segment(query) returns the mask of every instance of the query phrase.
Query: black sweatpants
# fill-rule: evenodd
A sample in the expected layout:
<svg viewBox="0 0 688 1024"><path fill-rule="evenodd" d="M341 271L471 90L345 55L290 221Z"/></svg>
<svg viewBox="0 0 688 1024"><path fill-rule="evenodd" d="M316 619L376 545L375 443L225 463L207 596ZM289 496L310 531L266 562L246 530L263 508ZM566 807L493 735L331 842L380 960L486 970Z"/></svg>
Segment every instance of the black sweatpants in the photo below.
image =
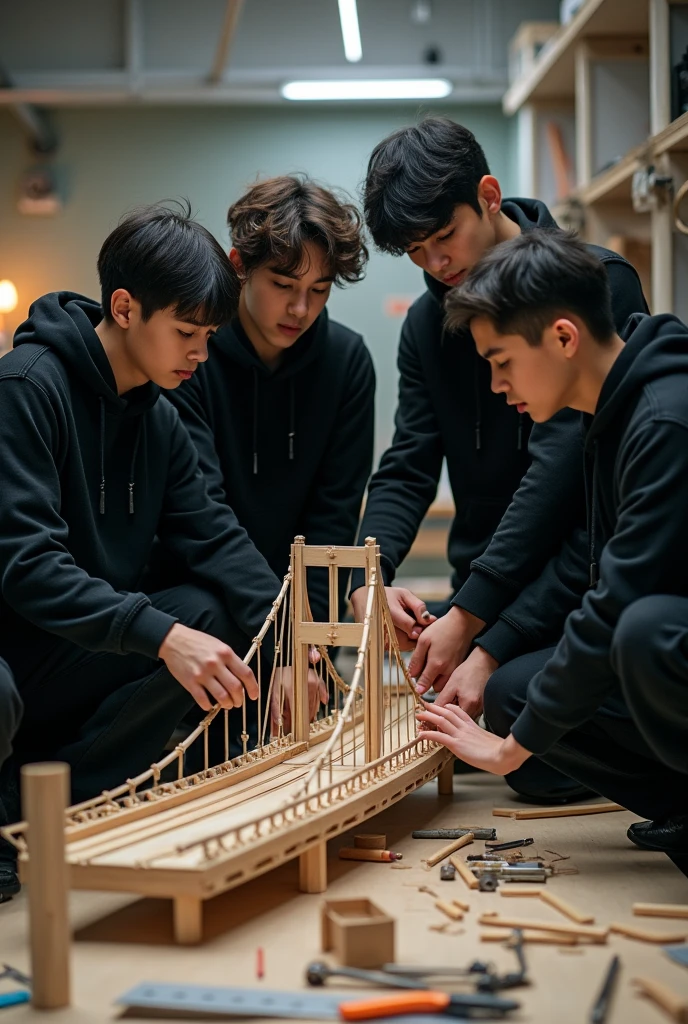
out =
<svg viewBox="0 0 688 1024"><path fill-rule="evenodd" d="M541 777L539 760L646 818L656 820L677 812L688 812L688 599L654 594L636 602L623 611L614 634L610 660L618 679L618 688L583 726L569 732L539 758L530 758L522 767L505 778L517 792L537 793ZM492 732L505 737L526 703L529 680L543 667L555 648L551 648L515 659L501 667L490 677L485 694L485 718Z"/></svg>
<svg viewBox="0 0 688 1024"><path fill-rule="evenodd" d="M23 720L15 739L13 756L14 780L3 771L0 796L4 794L18 817L16 775L20 765L35 760L65 760L71 767L72 801L83 801L140 773L159 759L172 733L196 702L161 662L138 654L121 655L88 651L60 638L41 633L40 643L28 650L26 644L4 650L25 707ZM229 617L219 597L190 583L150 595L152 605L175 616L181 623L214 636L229 644L242 656L250 643ZM240 711L229 713L235 735L240 731Z"/></svg>

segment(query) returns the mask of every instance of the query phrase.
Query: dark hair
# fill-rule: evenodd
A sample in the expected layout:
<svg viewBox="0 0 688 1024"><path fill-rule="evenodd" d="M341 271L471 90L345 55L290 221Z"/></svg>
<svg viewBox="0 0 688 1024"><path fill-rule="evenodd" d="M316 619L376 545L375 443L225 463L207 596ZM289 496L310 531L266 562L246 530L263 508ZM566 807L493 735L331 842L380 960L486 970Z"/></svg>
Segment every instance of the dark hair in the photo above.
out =
<svg viewBox="0 0 688 1024"><path fill-rule="evenodd" d="M268 263L286 274L294 274L304 265L304 245L309 241L320 244L325 251L333 279L339 285L356 282L362 279L368 252L362 237L362 218L355 206L333 191L318 184L303 173L270 178L254 184L228 211L228 222L233 244L239 252L246 274Z"/></svg>
<svg viewBox="0 0 688 1024"><path fill-rule="evenodd" d="M493 247L472 269L461 284L446 295L447 327L455 330L469 323L474 317L485 316L491 321L498 333L521 335L531 347L541 345L543 331L560 315L572 312L582 320L595 340L603 344L611 340L615 330L608 279L604 266L577 238L563 231L534 229Z"/></svg>
<svg viewBox="0 0 688 1024"><path fill-rule="evenodd" d="M176 316L184 320L193 320L203 325L222 325L232 319L238 308L240 285L237 274L223 249L208 230L192 219L188 201L155 205L137 210L126 216L105 240L99 254L97 267L101 286L101 299L105 320L112 323L111 300L114 291L122 287L141 303L143 320L148 320L156 311L172 307Z"/></svg>
<svg viewBox="0 0 688 1024"><path fill-rule="evenodd" d="M456 204L468 204L479 216L482 212L478 199L478 187L482 178L490 173L484 152L472 133L466 128L445 117L429 116L415 125L403 128L393 133L376 146L370 158L363 191L365 220L376 246L383 251L401 256L409 245L427 238L450 223Z"/></svg>

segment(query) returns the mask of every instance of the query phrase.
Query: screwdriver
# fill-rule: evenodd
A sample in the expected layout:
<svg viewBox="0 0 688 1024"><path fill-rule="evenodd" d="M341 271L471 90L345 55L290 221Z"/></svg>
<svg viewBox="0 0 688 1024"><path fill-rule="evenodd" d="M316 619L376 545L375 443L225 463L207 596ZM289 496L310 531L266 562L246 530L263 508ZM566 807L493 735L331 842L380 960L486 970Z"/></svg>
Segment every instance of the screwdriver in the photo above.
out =
<svg viewBox="0 0 688 1024"><path fill-rule="evenodd" d="M348 1021L358 1021L388 1017L402 1014L438 1014L466 1019L471 1018L473 1010L477 1011L479 1016L483 1017L486 1011L501 1016L519 1008L518 1002L486 994L454 995L438 991L420 990L411 990L400 993L340 1004L338 1008L341 1019Z"/></svg>

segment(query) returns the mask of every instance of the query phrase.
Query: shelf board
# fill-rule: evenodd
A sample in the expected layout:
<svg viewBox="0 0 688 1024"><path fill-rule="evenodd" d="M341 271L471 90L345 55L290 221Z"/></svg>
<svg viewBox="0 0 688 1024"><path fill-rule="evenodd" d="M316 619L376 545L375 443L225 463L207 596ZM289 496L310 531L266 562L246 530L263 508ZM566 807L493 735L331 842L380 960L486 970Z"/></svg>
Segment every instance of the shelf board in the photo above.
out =
<svg viewBox="0 0 688 1024"><path fill-rule="evenodd" d="M648 0L588 0L572 20L555 34L543 50L539 58L529 73L512 84L503 99L504 114L514 115L525 103L538 100L573 99L575 91L575 76L574 59L576 44L589 37L613 37L646 35L648 31Z"/></svg>
<svg viewBox="0 0 688 1024"><path fill-rule="evenodd" d="M688 152L688 113L681 116L650 140L650 147L655 155L676 152Z"/></svg>
<svg viewBox="0 0 688 1024"><path fill-rule="evenodd" d="M631 201L631 184L634 173L644 165L643 158L647 151L647 142L629 152L619 161L611 167L595 176L588 185L576 191L576 197L585 206L590 206L598 203L611 202Z"/></svg>

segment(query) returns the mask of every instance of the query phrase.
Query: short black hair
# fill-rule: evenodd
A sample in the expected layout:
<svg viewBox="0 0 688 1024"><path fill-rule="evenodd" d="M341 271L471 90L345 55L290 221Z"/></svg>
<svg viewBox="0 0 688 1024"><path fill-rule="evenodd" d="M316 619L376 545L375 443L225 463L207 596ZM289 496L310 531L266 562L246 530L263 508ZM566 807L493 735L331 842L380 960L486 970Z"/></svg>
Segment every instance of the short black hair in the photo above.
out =
<svg viewBox="0 0 688 1024"><path fill-rule="evenodd" d="M204 326L219 326L230 321L238 309L240 282L228 256L210 232L192 218L189 202L168 202L139 209L125 216L105 240L99 254L97 266L101 289L101 301L106 322L112 322L111 301L113 292L120 288L126 289L141 305L143 319L148 320L156 311L171 308L179 319L193 321Z"/></svg>
<svg viewBox="0 0 688 1024"><path fill-rule="evenodd" d="M259 267L269 264L276 270L287 275L297 273L303 266L305 244L310 241L323 247L335 285L358 282L363 278L368 252L363 239L361 215L345 194L320 185L305 174L301 173L275 177L256 182L247 191L228 211L228 223L233 243L240 255L247 276Z"/></svg>
<svg viewBox="0 0 688 1024"><path fill-rule="evenodd" d="M482 215L478 197L478 187L482 178L490 173L484 152L471 131L446 117L427 116L417 124L403 128L393 133L375 147L369 161L363 192L364 213L368 228L376 245L380 250L401 256L409 246L430 236L448 226L457 204L468 204L478 215Z"/></svg>
<svg viewBox="0 0 688 1024"><path fill-rule="evenodd" d="M601 344L609 343L615 332L610 289L605 267L580 240L568 233L558 230L533 229L494 247L472 269L461 284L449 292L445 299L448 328L456 330L470 323L473 318L483 316L490 320L499 334L519 334L532 346L541 345L543 332L560 316L571 312L583 321L594 339Z"/></svg>

